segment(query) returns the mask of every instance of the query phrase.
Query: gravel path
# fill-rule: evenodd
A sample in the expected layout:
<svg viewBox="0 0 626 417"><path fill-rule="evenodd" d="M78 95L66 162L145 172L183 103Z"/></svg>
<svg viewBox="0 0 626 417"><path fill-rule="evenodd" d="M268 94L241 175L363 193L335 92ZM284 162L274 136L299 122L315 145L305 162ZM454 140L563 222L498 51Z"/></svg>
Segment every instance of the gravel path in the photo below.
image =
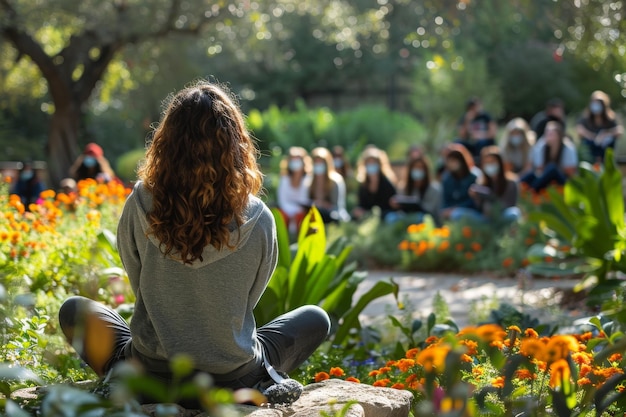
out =
<svg viewBox="0 0 626 417"><path fill-rule="evenodd" d="M571 296L571 291L578 281L573 279L564 279L556 280L533 278L513 278L491 277L484 275L465 276L461 275L432 273L414 273L383 271L369 271L367 277L360 285L354 298L356 300L379 280L385 280L392 277L399 286L399 299L405 306L404 311L398 308L392 295L386 296L376 300L369 304L360 317L363 324L389 323L387 316L405 317L409 312L413 318L426 318L433 310L433 300L437 292L446 301L451 318L461 327L476 323L485 318L493 308L505 303L514 306L517 310L539 319L541 323L551 323L563 326L571 324L573 320L589 315L579 308L563 308L563 295Z"/></svg>

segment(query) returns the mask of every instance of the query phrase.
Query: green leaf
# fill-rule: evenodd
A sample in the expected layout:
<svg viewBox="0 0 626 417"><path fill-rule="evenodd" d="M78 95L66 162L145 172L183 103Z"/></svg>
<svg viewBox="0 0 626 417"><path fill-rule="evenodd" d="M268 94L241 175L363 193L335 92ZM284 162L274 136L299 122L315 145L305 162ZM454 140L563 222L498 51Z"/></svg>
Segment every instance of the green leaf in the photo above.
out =
<svg viewBox="0 0 626 417"><path fill-rule="evenodd" d="M333 342L336 345L340 345L348 335L351 328L360 328L360 325L358 317L364 308L368 306L369 302L392 293L397 300L398 286L391 278L389 282L379 281L368 291L362 295L353 307L349 309L347 313L342 318L343 320L334 337Z"/></svg>
<svg viewBox="0 0 626 417"><path fill-rule="evenodd" d="M23 382L31 381L40 384L44 383L37 375L31 371L25 368L17 366L16 367L12 367L6 364L0 364L0 380L4 381Z"/></svg>
<svg viewBox="0 0 626 417"><path fill-rule="evenodd" d="M609 217L618 230L624 228L624 204L622 178L621 171L615 166L614 151L611 147L606 152L604 166L604 171L601 177L601 183L604 199L605 199Z"/></svg>
<svg viewBox="0 0 626 417"><path fill-rule="evenodd" d="M277 266L280 266L288 270L291 264L291 253L289 239L289 235L288 230L283 217L279 210L276 208L272 208L271 210L275 220L277 232L278 254L278 261Z"/></svg>
<svg viewBox="0 0 626 417"><path fill-rule="evenodd" d="M31 417L31 415L25 411L14 401L10 399L7 399L6 402L5 409L6 417Z"/></svg>

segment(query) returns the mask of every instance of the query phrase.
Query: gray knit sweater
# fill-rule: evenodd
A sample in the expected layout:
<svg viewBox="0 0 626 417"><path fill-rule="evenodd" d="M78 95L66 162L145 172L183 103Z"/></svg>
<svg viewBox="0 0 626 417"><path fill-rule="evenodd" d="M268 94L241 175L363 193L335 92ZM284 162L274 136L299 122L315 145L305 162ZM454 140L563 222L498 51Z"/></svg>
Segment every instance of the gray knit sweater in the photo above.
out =
<svg viewBox="0 0 626 417"><path fill-rule="evenodd" d="M238 244L234 250L227 248L219 251L211 246L205 248L202 262L186 265L162 254L159 249L159 243L153 235L145 236L148 226L146 214L152 207L152 194L138 181L126 202L118 227L117 240L119 252L136 298L135 309L130 325L132 336L131 351L145 358L147 363L164 361L181 352L191 356L197 369L215 374L228 374L260 360L260 348L256 338L256 326L253 311L275 268L278 256L274 218L266 205L259 199L251 195L244 216L244 223L237 233L236 224L232 226L231 243Z"/></svg>

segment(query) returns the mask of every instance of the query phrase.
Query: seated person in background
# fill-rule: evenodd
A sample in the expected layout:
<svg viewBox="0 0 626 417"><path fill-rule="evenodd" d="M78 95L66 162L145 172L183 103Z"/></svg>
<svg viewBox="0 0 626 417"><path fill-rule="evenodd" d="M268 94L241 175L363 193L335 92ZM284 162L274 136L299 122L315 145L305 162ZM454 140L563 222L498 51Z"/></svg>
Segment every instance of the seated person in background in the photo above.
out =
<svg viewBox="0 0 626 417"><path fill-rule="evenodd" d="M306 150L301 147L290 147L287 154L283 159L280 166L281 172L277 193L277 197L278 207L290 232L295 233L298 229L301 222L306 214L308 205L310 207L309 194L311 163L310 158Z"/></svg>
<svg viewBox="0 0 626 417"><path fill-rule="evenodd" d="M617 138L623 133L623 127L617 118L616 114L611 108L609 95L601 91L594 91L590 98L590 103L577 123L576 128L578 134L581 140L581 145L586 151L585 155L591 163L603 163L605 152L607 148L615 148Z"/></svg>
<svg viewBox="0 0 626 417"><path fill-rule="evenodd" d="M481 184L474 184L470 187L469 192L470 196L474 199L485 221L493 221L497 223L504 222L506 223L516 221L521 216L521 212L517 205L519 190L516 176L506 169L498 147L492 146L483 149L481 159L482 169L485 175Z"/></svg>
<svg viewBox="0 0 626 417"><path fill-rule="evenodd" d="M346 180L352 173L352 169L349 161L345 154L344 148L338 145L333 147L332 151L333 159L335 166L335 170Z"/></svg>
<svg viewBox="0 0 626 417"><path fill-rule="evenodd" d="M19 196L22 203L27 211L29 210L29 205L37 203L40 197L41 192L45 189L43 182L39 177L37 172L34 167L31 161L26 161L21 164L18 173L17 179L10 189L10 194L14 194Z"/></svg>
<svg viewBox="0 0 626 417"><path fill-rule="evenodd" d="M507 170L511 171L516 174L524 173L530 170L532 165L530 155L531 148L535 142L535 136L524 119L518 117L513 119L506 125L505 132L501 145L501 155Z"/></svg>
<svg viewBox="0 0 626 417"><path fill-rule="evenodd" d="M392 170L387 155L384 151L373 146L368 146L362 153L357 164L357 169L356 178L359 183L358 192L358 201L356 206L353 211L353 218L360 219L370 212L375 205L381 209L381 218L384 219L393 209L390 203L391 198L396 194L395 184L395 175Z"/></svg>
<svg viewBox="0 0 626 417"><path fill-rule="evenodd" d="M349 221L350 217L346 209L346 187L343 177L335 171L333 158L331 152L326 148L322 147L318 147L312 150L311 155L313 163L313 174L311 184L309 190L309 200L319 211L325 223L345 221Z"/></svg>
<svg viewBox="0 0 626 417"><path fill-rule="evenodd" d="M481 149L485 147L494 145L497 132L497 127L496 123L489 113L485 112L482 107L482 102L477 98L471 98L466 105L466 111L459 121L457 126L458 132L458 138L457 142L465 146L468 150L476 162L480 156Z"/></svg>
<svg viewBox="0 0 626 417"><path fill-rule="evenodd" d="M469 193L470 186L476 182L477 176L471 171L474 166L472 157L464 146L459 144L450 144L445 160L445 170L442 175L442 206L440 216L443 221L447 220L456 221L462 218L481 219L481 215Z"/></svg>
<svg viewBox="0 0 626 417"><path fill-rule="evenodd" d="M432 216L435 223L439 224L439 215L441 204L441 188L439 184L431 179L430 164L425 156L418 156L407 163L406 175L401 193L392 197L391 202L392 208L396 209L396 214L397 218L401 218L405 216L415 219L415 223L422 223L424 215L428 214ZM393 216L391 212L388 217Z"/></svg>
<svg viewBox="0 0 626 417"><path fill-rule="evenodd" d="M575 173L578 165L578 157L576 149L572 141L566 137L559 123L552 121L547 124L545 131L544 136L538 140L531 150L532 169L521 177L521 181L537 192L545 188L553 182L564 186L567 179Z"/></svg>
<svg viewBox="0 0 626 417"><path fill-rule="evenodd" d="M563 101L558 98L551 98L546 104L545 109L535 114L530 121L530 127L535 133L535 137L538 139L544 135L546 124L551 121L555 121L559 123L564 131L566 131L566 120L565 107Z"/></svg>
<svg viewBox="0 0 626 417"><path fill-rule="evenodd" d="M114 179L115 175L108 161L104 156L102 148L95 143L88 143L85 148L83 154L79 155L78 157L70 168L69 173L70 177L78 181L90 178L94 179L100 182L108 182Z"/></svg>

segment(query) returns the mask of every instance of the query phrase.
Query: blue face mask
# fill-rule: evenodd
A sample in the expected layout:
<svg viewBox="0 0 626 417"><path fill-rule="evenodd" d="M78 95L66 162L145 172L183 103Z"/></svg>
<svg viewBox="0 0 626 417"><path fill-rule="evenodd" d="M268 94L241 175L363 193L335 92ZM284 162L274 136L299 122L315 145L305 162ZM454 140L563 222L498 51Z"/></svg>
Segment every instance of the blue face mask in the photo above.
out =
<svg viewBox="0 0 626 417"><path fill-rule="evenodd" d="M494 163L492 164L485 164L483 168L484 173L488 176L490 177L494 177L498 175L500 171L499 165Z"/></svg>
<svg viewBox="0 0 626 417"><path fill-rule="evenodd" d="M343 160L340 158L335 158L334 161L335 167L338 168L342 168L343 166Z"/></svg>
<svg viewBox="0 0 626 417"><path fill-rule="evenodd" d="M97 161L94 157L90 156L85 156L83 160L83 166L84 164L87 168L91 168L96 166L97 165Z"/></svg>
<svg viewBox="0 0 626 417"><path fill-rule="evenodd" d="M376 163L369 163L371 164L366 164L366 173L369 175L375 175L379 173L380 171L380 166Z"/></svg>
<svg viewBox="0 0 626 417"><path fill-rule="evenodd" d="M326 167L325 163L315 163L313 169L314 174L317 175L322 175L326 173Z"/></svg>
<svg viewBox="0 0 626 417"><path fill-rule="evenodd" d="M24 170L20 175L20 179L24 181L28 181L32 179L34 176L34 172L31 170Z"/></svg>
<svg viewBox="0 0 626 417"><path fill-rule="evenodd" d="M302 160L298 159L293 159L289 161L288 166L289 170L293 172L301 171L304 165Z"/></svg>
<svg viewBox="0 0 626 417"><path fill-rule="evenodd" d="M593 101L592 103L591 101L589 108L591 113L595 115L598 115L603 113L604 107L601 101Z"/></svg>
<svg viewBox="0 0 626 417"><path fill-rule="evenodd" d="M422 169L417 169L417 168L411 170L411 179L415 181L419 181L424 179L425 177L425 171Z"/></svg>

